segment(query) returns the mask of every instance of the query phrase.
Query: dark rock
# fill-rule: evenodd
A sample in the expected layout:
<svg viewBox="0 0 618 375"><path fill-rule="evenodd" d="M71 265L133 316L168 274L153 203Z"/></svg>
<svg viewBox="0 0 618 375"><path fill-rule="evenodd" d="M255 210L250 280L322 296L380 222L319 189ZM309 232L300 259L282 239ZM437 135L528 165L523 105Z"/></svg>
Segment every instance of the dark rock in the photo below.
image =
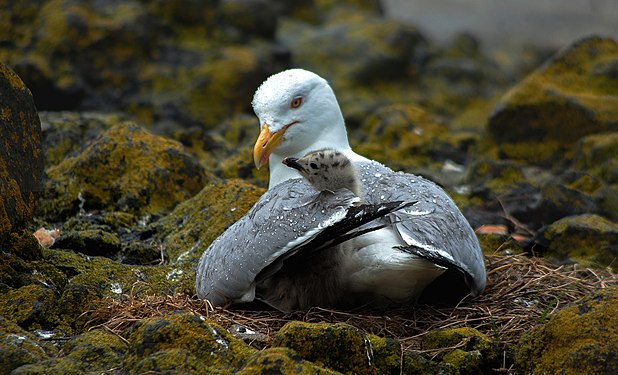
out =
<svg viewBox="0 0 618 375"><path fill-rule="evenodd" d="M360 129L354 132L355 138L352 145L356 151L365 156L387 164L391 168L418 174L425 174L431 171L441 171L444 179L448 173L443 170L446 162L452 166L465 164L468 160L468 153L476 141L467 134L450 133L446 124L438 117L429 113L414 105L390 105L381 107L365 119ZM458 176L463 177L463 166Z"/></svg>
<svg viewBox="0 0 618 375"><path fill-rule="evenodd" d="M88 230L63 232L53 245L57 248L61 248L68 249L88 255L97 256L109 256L116 255L121 249L121 243L119 238L115 234L101 230L95 230L92 229Z"/></svg>
<svg viewBox="0 0 618 375"><path fill-rule="evenodd" d="M227 26L238 28L241 35L253 38L257 36L271 39L274 37L278 22L278 16L276 6L273 1L261 0L229 0L221 3L217 13L223 24Z"/></svg>
<svg viewBox="0 0 618 375"><path fill-rule="evenodd" d="M601 62L615 59L618 54L618 44L615 40L596 37L589 37L575 43L557 54L504 96L489 119L488 133L500 146L501 151L505 157L517 158L540 164L551 164L563 161L565 151L571 150L574 144L582 137L590 134L615 131L618 123L618 111L612 96L618 94L618 85L612 84L611 76L600 75L595 67Z"/></svg>
<svg viewBox="0 0 618 375"><path fill-rule="evenodd" d="M41 324L49 324L50 313L54 305L54 292L48 287L32 284L4 293L0 297L0 315L5 317L25 328L40 327Z"/></svg>
<svg viewBox="0 0 618 375"><path fill-rule="evenodd" d="M221 1L217 0L205 2L200 0L148 0L147 5L149 10L155 18L159 18L163 20L170 32L179 31L181 25L193 27L202 27L208 36L212 36L214 25L215 27L215 12L218 5Z"/></svg>
<svg viewBox="0 0 618 375"><path fill-rule="evenodd" d="M273 346L282 346L293 349L300 357L308 361L321 363L326 367L343 373L370 374L397 373L401 367L401 351L399 343L391 340L365 334L353 327L342 323L333 324L315 323L289 322L276 335Z"/></svg>
<svg viewBox="0 0 618 375"><path fill-rule="evenodd" d="M104 372L114 368L119 368L122 363L122 359L127 348L127 344L118 336L112 333L101 330L93 330L80 335L69 341L62 347L63 356L52 358L23 366L16 369L10 374L78 374Z"/></svg>
<svg viewBox="0 0 618 375"><path fill-rule="evenodd" d="M199 163L184 151L183 147L174 141L148 133L135 124L127 123L115 126L99 136L78 155L67 158L59 164L48 169L49 180L46 189L46 196L42 206L43 215L53 221L58 221L67 216L92 210L120 210L140 215L150 215L163 213L171 209L178 203L194 195L205 185L208 178Z"/></svg>
<svg viewBox="0 0 618 375"><path fill-rule="evenodd" d="M43 171L43 156L41 144L41 127L31 93L18 76L0 62L0 246L6 240L11 232L23 228L26 222L32 218L36 207L36 202L42 189Z"/></svg>
<svg viewBox="0 0 618 375"><path fill-rule="evenodd" d="M418 63L418 86L425 88L432 88L422 92L422 105L433 112L449 116L456 116L471 105L480 101L486 101L490 98L502 93L503 87L509 83L508 76L498 65L494 60L483 53L479 41L473 36L467 33L462 33L456 35L447 45L437 47L433 50L428 51L427 56ZM486 112L481 122L485 123Z"/></svg>
<svg viewBox="0 0 618 375"><path fill-rule="evenodd" d="M44 150L46 168L56 165L69 156L75 156L83 147L102 133L113 126L128 120L128 116L123 114L107 114L92 112L38 112L41 120L43 150Z"/></svg>
<svg viewBox="0 0 618 375"><path fill-rule="evenodd" d="M586 136L579 140L574 149L574 155L573 166L582 170L600 177L610 184L618 184L618 158L615 156L618 155L618 131L611 133L597 134Z"/></svg>
<svg viewBox="0 0 618 375"><path fill-rule="evenodd" d="M424 335L422 341L422 346L423 350L436 350L443 349L443 351L438 353L436 358L450 364L457 369L459 374L468 374L489 373L495 368L499 368L502 360L500 348L496 345L487 337L475 329L471 328L456 328L452 329L431 331Z"/></svg>
<svg viewBox="0 0 618 375"><path fill-rule="evenodd" d="M337 85L348 80L360 82L401 79L413 58L416 48L425 43L424 37L413 27L407 24L392 20L386 20L368 15L358 16L363 13L351 13L343 12L323 26L313 28L308 27L291 32L283 25L278 32L278 38L291 49L294 63L313 71L325 77L337 77Z"/></svg>
<svg viewBox="0 0 618 375"><path fill-rule="evenodd" d="M11 371L24 365L44 361L51 354L56 354L56 350L52 347L47 345L42 345L33 334L23 329L13 322L6 320L0 315L0 371L4 374L12 373Z"/></svg>
<svg viewBox="0 0 618 375"><path fill-rule="evenodd" d="M141 320L126 332L129 343L129 349L125 361L125 365L128 370L142 373L156 369L160 371L177 371L195 373L202 371L216 371L223 368L238 369L256 351L217 325L206 321L201 317L185 312L177 312L161 317Z"/></svg>
<svg viewBox="0 0 618 375"><path fill-rule="evenodd" d="M41 58L27 56L22 58L14 63L15 71L24 78L34 94L35 103L39 110L73 110L77 109L84 99L87 89L86 84L77 73L70 68L58 69L49 69L49 60Z"/></svg>
<svg viewBox="0 0 618 375"><path fill-rule="evenodd" d="M249 360L238 374L286 374L290 373L313 374L335 374L336 372L305 360L292 350L287 348L268 348L250 356Z"/></svg>
<svg viewBox="0 0 618 375"><path fill-rule="evenodd" d="M563 309L552 315L548 323L537 327L529 334L525 335L519 343L516 358L516 367L523 373L601 374L613 374L618 372L618 318L618 287L614 286L600 291L569 307Z"/></svg>
<svg viewBox="0 0 618 375"><path fill-rule="evenodd" d="M618 255L618 224L608 220L602 216L591 214L584 214L562 218L545 228L537 234L537 242L543 245L547 248L545 255L561 262L576 262L586 266L596 267L615 266L615 262Z"/></svg>

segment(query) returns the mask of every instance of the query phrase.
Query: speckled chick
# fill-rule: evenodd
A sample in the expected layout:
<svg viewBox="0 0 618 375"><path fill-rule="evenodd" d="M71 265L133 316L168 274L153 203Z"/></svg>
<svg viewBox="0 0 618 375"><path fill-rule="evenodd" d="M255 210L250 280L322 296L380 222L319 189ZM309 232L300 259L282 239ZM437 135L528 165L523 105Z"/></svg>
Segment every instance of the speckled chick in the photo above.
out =
<svg viewBox="0 0 618 375"><path fill-rule="evenodd" d="M355 168L348 158L342 153L333 149L323 149L308 153L303 157L299 159L291 157L286 158L281 162L291 168L298 170L301 175L308 180L313 187L319 191L327 190L334 191L345 188L353 192L355 195L360 196L359 182L357 172Z"/></svg>

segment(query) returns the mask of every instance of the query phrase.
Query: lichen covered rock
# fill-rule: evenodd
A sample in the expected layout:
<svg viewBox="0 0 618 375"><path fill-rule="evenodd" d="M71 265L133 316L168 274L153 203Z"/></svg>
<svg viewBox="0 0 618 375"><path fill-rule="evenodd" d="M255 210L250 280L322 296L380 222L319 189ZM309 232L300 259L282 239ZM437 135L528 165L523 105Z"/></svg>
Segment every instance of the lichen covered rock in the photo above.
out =
<svg viewBox="0 0 618 375"><path fill-rule="evenodd" d="M82 147L113 126L126 121L128 116L121 114L107 114L92 112L38 112L41 120L43 151L45 156L45 167L48 168L58 164L66 158L79 152Z"/></svg>
<svg viewBox="0 0 618 375"><path fill-rule="evenodd" d="M576 374L612 374L618 372L618 319L618 287L611 287L598 292L573 305L562 310L553 315L548 323L538 327L528 335L524 336L519 344L516 359L516 366L524 373L559 373L567 375Z"/></svg>
<svg viewBox="0 0 618 375"><path fill-rule="evenodd" d="M4 64L0 62L0 246L5 241L11 232L23 228L25 223L32 218L35 211L37 198L42 189L43 175L43 156L41 142L41 126L31 93L18 76Z"/></svg>
<svg viewBox="0 0 618 375"><path fill-rule="evenodd" d="M12 370L24 365L44 361L48 356L57 354L57 350L51 345L47 345L41 344L33 334L23 329L15 323L6 320L0 315L0 373L5 374L11 373Z"/></svg>
<svg viewBox="0 0 618 375"><path fill-rule="evenodd" d="M574 152L574 167L588 172L601 178L611 184L618 184L618 158L615 156L618 155L618 132L595 134L581 138L576 145Z"/></svg>
<svg viewBox="0 0 618 375"><path fill-rule="evenodd" d="M488 126L489 135L500 145L500 149L504 156L528 161L539 164L550 164L564 160L563 152L571 150L573 146L581 137L595 133L615 131L618 120L618 111L615 99L618 92L615 75L610 67L615 65L618 55L618 43L611 38L589 37L575 43L557 54L545 64L505 95L489 119Z"/></svg>
<svg viewBox="0 0 618 375"><path fill-rule="evenodd" d="M163 317L142 320L130 328L128 333L129 349L124 361L126 368L139 372L156 370L163 371L178 371L198 374L202 371L217 371L217 369L238 369L256 351L217 325L206 321L202 318L188 313L181 312L169 314Z"/></svg>
<svg viewBox="0 0 618 375"><path fill-rule="evenodd" d="M453 328L455 329L436 330L428 332L422 339L422 346L423 350L443 350L436 355L437 359L449 364L455 368L459 374L465 374L488 373L491 369L500 367L501 353L499 348L486 336L473 328Z"/></svg>
<svg viewBox="0 0 618 375"><path fill-rule="evenodd" d="M237 374L247 375L254 374L286 374L290 373L305 374L314 374L318 375L325 374L333 375L340 373L319 365L305 360L292 350L288 348L278 348L269 348L261 351L250 356L247 362Z"/></svg>
<svg viewBox="0 0 618 375"><path fill-rule="evenodd" d="M12 374L78 374L100 372L104 372L114 368L119 368L122 363L122 359L127 349L127 344L119 337L113 333L100 330L94 330L82 334L67 342L62 346L63 356L53 357L39 362L18 367Z"/></svg>
<svg viewBox="0 0 618 375"><path fill-rule="evenodd" d="M398 342L363 333L357 329L349 325L341 323L334 324L316 323L290 322L283 327L276 335L273 345L291 348L303 359L322 365L330 369L344 373L365 374L374 374L395 373L401 368L401 349Z"/></svg>
<svg viewBox="0 0 618 375"><path fill-rule="evenodd" d="M84 210L121 210L140 215L156 215L170 210L178 203L196 194L206 183L208 177L198 162L185 152L182 146L174 141L148 133L134 123L123 123L115 126L99 136L78 155L67 158L57 165L50 167L47 171L49 177L42 209L44 216L52 220L72 215Z"/></svg>
<svg viewBox="0 0 618 375"><path fill-rule="evenodd" d="M443 163L447 160L463 164L466 158L466 148L471 144L470 140L457 139L455 135L449 135L449 129L437 116L433 115L414 105L391 105L379 108L371 116L367 117L359 131L353 146L359 153L376 160L386 163L395 170L405 170L409 172L417 172L422 169L432 170L440 170Z"/></svg>
<svg viewBox="0 0 618 375"><path fill-rule="evenodd" d="M598 215L590 214L581 214L583 215L569 216L557 221L538 234L539 242L547 246L546 255L561 262L576 262L585 266L600 267L614 267L618 248L618 224Z"/></svg>

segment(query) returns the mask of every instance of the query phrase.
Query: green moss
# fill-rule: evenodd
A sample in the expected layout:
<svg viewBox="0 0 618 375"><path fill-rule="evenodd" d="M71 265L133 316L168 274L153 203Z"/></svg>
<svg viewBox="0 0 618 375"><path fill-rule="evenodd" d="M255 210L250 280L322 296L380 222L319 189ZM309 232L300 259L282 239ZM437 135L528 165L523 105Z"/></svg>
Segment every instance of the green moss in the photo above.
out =
<svg viewBox="0 0 618 375"><path fill-rule="evenodd" d="M366 120L361 129L363 136L356 147L360 153L383 162L396 165L401 169L426 165L431 161L430 153L443 141L448 129L433 116L418 107L410 105L391 105L379 109Z"/></svg>
<svg viewBox="0 0 618 375"><path fill-rule="evenodd" d="M171 214L159 221L157 225L161 226L161 232L165 234L164 242L168 254L173 264L186 264L195 265L205 248L221 234L224 230L243 216L259 198L265 190L238 180L227 180L225 181L217 181L207 186L193 198L181 203Z"/></svg>
<svg viewBox="0 0 618 375"><path fill-rule="evenodd" d="M472 164L469 169L466 178L467 181L475 186L481 186L487 188L493 193L497 195L506 192L514 186L526 180L523 171L523 167L520 163L511 161L498 161L481 159Z"/></svg>
<svg viewBox="0 0 618 375"><path fill-rule="evenodd" d="M134 372L138 374L157 373L166 373L193 374L197 375L202 374L232 374L232 371L207 365L205 361L195 355L189 350L182 348L168 348L153 353L140 360L135 366L131 366Z"/></svg>
<svg viewBox="0 0 618 375"><path fill-rule="evenodd" d="M452 375L459 374L458 370L448 363L443 362L437 363L429 360L417 353L412 352L403 354L403 367L402 369L404 374L411 374L420 375L429 374Z"/></svg>
<svg viewBox="0 0 618 375"><path fill-rule="evenodd" d="M545 64L530 75L504 96L489 119L488 130L492 138L499 143L506 157L513 157L527 160L534 163L555 163L563 161L565 152L571 149L578 140L586 135L611 131L618 118L618 109L613 98L617 93L615 80L610 73L599 69L599 64L618 58L618 43L611 38L588 37L577 42L557 54ZM551 158L552 152L559 157Z"/></svg>
<svg viewBox="0 0 618 375"><path fill-rule="evenodd" d="M516 365L522 373L533 373L589 374L598 373L609 374L618 372L618 324L618 287L612 287L593 294L576 304L561 310L551 317L550 321L546 324L538 327L532 332L524 336L520 342L516 356Z"/></svg>
<svg viewBox="0 0 618 375"><path fill-rule="evenodd" d="M31 93L18 76L1 62L0 64L0 95L3 99L0 105L0 157L0 246L4 245L11 232L23 229L25 225L33 216L43 177L42 171L43 159L41 144L41 129L39 120Z"/></svg>
<svg viewBox="0 0 618 375"><path fill-rule="evenodd" d="M338 374L338 372L325 368L310 362L303 359L295 352L288 348L269 348L261 351L250 356L244 367L237 373L243 375L276 374Z"/></svg>
<svg viewBox="0 0 618 375"><path fill-rule="evenodd" d="M36 238L27 230L16 232L11 233L9 240L8 248L10 252L23 259L28 261L40 259L42 256L41 247L38 242Z"/></svg>
<svg viewBox="0 0 618 375"><path fill-rule="evenodd" d="M46 287L34 284L32 284L3 293L0 297L0 315L26 328L41 328L41 325L50 323L52 309L54 304L54 292L50 289Z"/></svg>
<svg viewBox="0 0 618 375"><path fill-rule="evenodd" d="M63 350L64 355L57 358L53 358L33 364L21 367L14 373L21 374L74 374L95 373L104 372L114 368L119 368L122 363L122 358L128 346L117 336L111 333L100 330L94 330L78 336L64 345Z"/></svg>
<svg viewBox="0 0 618 375"><path fill-rule="evenodd" d="M165 365L165 361L172 361L172 363L182 363L188 358L197 359L191 366L197 371L208 367L238 369L256 350L235 338L228 332L217 325L206 321L202 318L186 312L175 312L160 318L153 318L141 320L126 332L130 346L125 362L126 368L135 370L152 368L153 364L159 362L166 368L172 368L169 364Z"/></svg>
<svg viewBox="0 0 618 375"><path fill-rule="evenodd" d="M398 344L394 342L374 336L368 336L351 326L343 323L332 324L318 323L289 322L276 335L273 346L282 346L293 349L301 358L343 373L366 374L379 374L387 372L391 372L400 367L400 358L401 352Z"/></svg>
<svg viewBox="0 0 618 375"><path fill-rule="evenodd" d="M483 253L488 255L499 254L518 254L524 252L524 250L520 244L510 236L506 234L496 233L478 233L477 236Z"/></svg>
<svg viewBox="0 0 618 375"><path fill-rule="evenodd" d="M105 298L120 298L131 292L136 299L148 295L165 295L179 293L194 294L195 274L192 270L178 266L163 266L157 267L124 265L103 257L91 257L74 253L69 251L46 250L45 259L31 264L35 271L29 282L36 280L45 283L58 292L56 297L50 301L51 305L46 314L40 321L69 333L81 331L91 317L90 311L98 307Z"/></svg>
<svg viewBox="0 0 618 375"><path fill-rule="evenodd" d="M246 146L238 149L238 152L231 156L223 160L219 164L219 173L223 178L230 179L241 179L258 186L267 186L269 175L267 169L257 170L255 167L253 160L253 146Z"/></svg>
<svg viewBox="0 0 618 375"><path fill-rule="evenodd" d="M499 367L501 358L499 348L486 336L473 328L464 327L451 329L430 331L422 338L422 346L423 350L435 350L442 349L435 357L449 364L458 370L461 374L470 373L482 373Z"/></svg>
<svg viewBox="0 0 618 375"><path fill-rule="evenodd" d="M515 160L530 163L537 165L550 165L564 159L564 153L567 150L556 142L550 140L541 143L531 142L507 143L503 143L500 147L501 156L505 159Z"/></svg>
<svg viewBox="0 0 618 375"><path fill-rule="evenodd" d="M615 262L615 253L612 249L613 244L618 243L618 224L598 215L590 214L565 217L553 223L543 233L543 238L549 243L546 255L562 260L570 258L585 266L607 266L612 267Z"/></svg>
<svg viewBox="0 0 618 375"><path fill-rule="evenodd" d="M26 364L39 362L48 358L48 355L53 355L57 353L54 347L50 345L43 345L31 334L12 322L6 320L0 315L0 372L9 374L14 369Z"/></svg>

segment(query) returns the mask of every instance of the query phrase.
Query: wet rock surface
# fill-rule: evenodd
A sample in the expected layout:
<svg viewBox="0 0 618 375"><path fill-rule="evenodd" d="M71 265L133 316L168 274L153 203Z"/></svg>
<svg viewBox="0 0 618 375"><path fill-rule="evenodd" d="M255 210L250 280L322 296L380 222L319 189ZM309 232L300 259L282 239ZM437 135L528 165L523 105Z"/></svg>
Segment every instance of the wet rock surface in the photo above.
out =
<svg viewBox="0 0 618 375"><path fill-rule="evenodd" d="M555 314L548 323L529 335L522 338L522 342L517 354L517 365L525 372L546 373L559 372L566 374L595 373L611 374L618 371L618 358L616 354L618 350L618 323L616 319L618 315L618 289L614 287L596 293L574 305Z"/></svg>
<svg viewBox="0 0 618 375"><path fill-rule="evenodd" d="M0 172L0 373L24 374L47 373L325 373L428 373L457 374L490 373L496 370L526 372L616 372L615 278L618 236L618 116L618 42L609 38L589 37L575 41L543 63L543 49L502 65L486 54L474 36L463 33L440 45L433 42L414 26L382 17L380 1L309 1L297 3L259 0L214 2L174 1L89 2L77 0L28 0L10 3L0 17ZM466 319L454 326L416 333L417 347L393 337L392 329L373 334L362 324L291 322L271 330L267 322L252 336L237 337L228 331L235 318L220 320L212 309L198 310L168 300L165 311L133 318L118 314L125 324L114 328L100 316L115 303L130 307L150 299L195 294L195 266L203 250L257 201L267 183L267 171L254 169L251 152L259 128L249 106L255 88L270 74L291 66L307 67L329 79L345 114L352 145L357 151L397 169L424 175L443 185L472 223L488 256L516 254L550 260L558 270L574 267L615 275L600 284L611 287L562 309L553 308L569 297L557 295L555 305L525 329L530 333L518 344L504 344L499 335L509 325L498 319L482 326ZM516 305L531 306L541 304L533 291ZM416 326L416 310L410 308L402 325ZM499 299L515 284L494 289L488 288ZM388 324L390 311L377 318ZM460 308L473 307L475 300L465 301ZM507 260L494 271L510 268Z"/></svg>
<svg viewBox="0 0 618 375"><path fill-rule="evenodd" d="M42 190L43 174L43 153L41 141L41 127L39 118L30 92L19 77L7 66L0 62L0 207L0 244L7 240L7 236L13 231L23 228L25 223L32 218L38 196Z"/></svg>

